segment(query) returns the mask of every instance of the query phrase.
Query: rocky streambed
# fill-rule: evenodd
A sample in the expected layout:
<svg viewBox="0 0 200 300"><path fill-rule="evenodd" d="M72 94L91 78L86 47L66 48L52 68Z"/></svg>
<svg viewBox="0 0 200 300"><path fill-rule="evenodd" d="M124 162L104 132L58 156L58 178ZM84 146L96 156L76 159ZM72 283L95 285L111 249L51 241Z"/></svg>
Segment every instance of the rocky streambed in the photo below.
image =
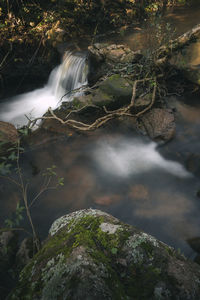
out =
<svg viewBox="0 0 200 300"><path fill-rule="evenodd" d="M170 247L151 236L103 212L91 209L82 211L66 216L55 222L51 229L50 234L40 250L27 265L22 272L17 287L7 299L82 299L83 294L85 299L131 299L132 297L148 299L198 299L200 294L199 287L199 266L189 261ZM73 103L63 102L60 108L54 111L50 110L45 116L41 128L26 137L23 143L27 146L34 142L50 133L53 137L57 136L78 139L82 136L92 139L96 134L100 136L110 133L109 140L115 140L117 132L146 137L162 145L171 140L173 150L173 137L177 134L175 121L181 118L176 101L171 96L178 93L183 94L186 89L193 91L198 95L198 80L190 78L179 67L172 64L153 64L139 52L134 52L124 45L116 45L96 44L88 50L92 67L89 76L90 87L86 89L84 95L76 96ZM145 201L149 196L149 191L141 182L143 175L136 180L131 177L132 183L128 191L127 186L130 182L125 175L125 181L120 177L114 181L115 186L121 182L125 185L125 189L112 194L106 186L107 194L102 192L102 186L97 190L99 194L94 198L91 190L99 186L93 185L83 169L81 173L76 160L77 172L74 177L73 171L68 175L68 179L75 179L76 190L81 186L85 192L84 198L88 199L87 205L95 205L106 208L107 203L116 205L122 196L142 201L135 206L138 213L146 207ZM1 122L1 129L2 153L5 153L6 145L17 141L17 132L11 125ZM192 167L187 170L177 165L167 165L161 160L159 167L175 172L174 182L179 182L177 178L187 176L189 171L193 172ZM154 143L149 149L147 144L148 151L140 154L145 163L138 166L146 172L146 158L147 152L157 156ZM190 207L187 200L184 208L179 196L175 195L172 202L181 205L182 215ZM112 158L104 153L102 157L109 169L112 169ZM72 196L68 185L68 201L72 203L77 195L72 188ZM4 242L6 234L1 233L1 242L5 249L9 248L9 244ZM172 155L169 144L164 152L165 157ZM15 263L15 253L11 253L13 262L8 266L12 269ZM190 158L190 167L199 158ZM132 160L129 155L126 164L133 164ZM177 161L184 162L179 159L181 151L177 152ZM117 145L117 149L126 148L125 143L121 146ZM144 149L140 147L133 151L139 152ZM170 200L164 207L166 213ZM117 170L123 174L122 170L117 165ZM198 234L198 230L194 229L193 235ZM158 171L159 178L165 177ZM195 203L192 211L199 205ZM69 151L71 157L73 161L73 153ZM160 210L160 217L164 216ZM189 230L193 230L193 223ZM77 179L78 173L82 175ZM160 193L162 199L166 198ZM60 147L65 147L63 142ZM71 210L77 205L72 205ZM58 209L57 214L62 214ZM102 148L99 144L98 150ZM31 255L27 255L27 260Z"/></svg>

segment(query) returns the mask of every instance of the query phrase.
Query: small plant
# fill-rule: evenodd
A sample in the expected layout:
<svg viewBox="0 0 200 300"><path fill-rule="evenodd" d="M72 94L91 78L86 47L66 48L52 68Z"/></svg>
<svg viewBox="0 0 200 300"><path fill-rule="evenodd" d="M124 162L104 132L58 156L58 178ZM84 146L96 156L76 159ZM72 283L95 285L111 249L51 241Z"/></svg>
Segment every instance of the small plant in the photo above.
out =
<svg viewBox="0 0 200 300"><path fill-rule="evenodd" d="M57 175L56 170L56 165L46 168L45 172L43 172L42 177L40 189L39 191L33 199L29 199L28 192L28 188L30 184L29 180L25 179L23 172L20 165L20 155L24 152L24 148L20 144L20 138L17 143L13 144L13 146L8 149L8 155L1 157L0 168L0 177L8 180L14 184L20 189L22 201L17 203L14 215L12 217L5 220L5 225L10 228L14 228L20 225L20 223L23 219L23 213L25 212L28 218L29 222L31 226L34 244L37 251L40 249L40 243L32 219L30 211L31 207L35 202L41 195L43 193L48 190L56 189L60 186L64 186L64 178ZM22 137L28 134L28 129L24 128L19 130L22 136Z"/></svg>
<svg viewBox="0 0 200 300"><path fill-rule="evenodd" d="M174 38L176 31L174 27L169 23L164 22L160 15L153 15L146 25L145 35L146 45L145 55L154 61L156 57L155 53L157 49L161 47L163 45L168 45L170 41Z"/></svg>
<svg viewBox="0 0 200 300"><path fill-rule="evenodd" d="M23 213L25 209L25 207L20 205L20 203L18 202L16 207L14 215L10 218L6 219L4 223L5 223L6 227L10 228L14 228L19 226L21 221L23 220Z"/></svg>

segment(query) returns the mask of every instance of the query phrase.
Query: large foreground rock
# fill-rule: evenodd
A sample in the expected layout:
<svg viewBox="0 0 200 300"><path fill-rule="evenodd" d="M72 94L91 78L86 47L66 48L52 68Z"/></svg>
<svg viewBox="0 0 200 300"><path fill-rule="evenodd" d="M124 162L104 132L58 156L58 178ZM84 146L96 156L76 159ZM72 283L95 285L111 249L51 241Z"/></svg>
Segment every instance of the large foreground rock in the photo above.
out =
<svg viewBox="0 0 200 300"><path fill-rule="evenodd" d="M42 248L21 273L19 283L8 299L24 300L29 299L35 300L82 299L100 300L105 299L159 299L199 299L200 291L200 267L177 253L170 247L151 236L129 225L123 223L110 215L98 210L89 209L75 212L62 217L54 222L50 230L49 236Z"/></svg>

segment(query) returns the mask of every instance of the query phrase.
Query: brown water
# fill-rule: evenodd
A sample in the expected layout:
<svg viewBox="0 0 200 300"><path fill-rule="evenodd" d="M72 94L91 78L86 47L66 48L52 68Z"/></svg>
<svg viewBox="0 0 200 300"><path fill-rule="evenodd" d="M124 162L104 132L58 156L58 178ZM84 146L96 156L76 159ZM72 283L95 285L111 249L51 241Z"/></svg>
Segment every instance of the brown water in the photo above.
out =
<svg viewBox="0 0 200 300"><path fill-rule="evenodd" d="M72 211L89 207L101 209L112 214L125 222L136 226L142 229L174 247L179 248L189 257L193 257L194 253L187 243L188 239L200 235L200 199L195 195L200 188L200 98L190 97L181 102L171 98L170 105L176 108L179 112L177 116L177 133L175 139L163 147L151 148L151 142L125 127L124 129L116 126L114 131L109 125L105 130L99 130L89 135L56 136L45 133L41 134L40 139L35 146L26 150L21 163L25 180L30 180L28 192L29 203L41 189L44 178L42 174L46 168L55 165L58 176L66 178L64 187L47 191L32 205L31 210L34 223L40 235L44 238L47 234L51 223L57 218ZM0 181L0 226L2 226L5 219L13 212L21 196L17 188L5 180ZM200 9L180 9L173 11L169 11L165 18L167 22L171 21L177 29L177 33L182 33L198 23L200 18ZM123 37L133 49L136 43L144 44L144 30L142 29ZM195 44L190 60L190 64L198 64L200 60L199 49L199 44ZM182 177L185 171L176 165L176 171L172 173L173 165L169 165L169 160L181 163L194 176ZM141 151L149 149L150 157ZM138 155L138 150L141 155L135 162L134 157ZM140 150L134 149L135 145L140 145ZM23 224L27 229L28 225L25 220Z"/></svg>

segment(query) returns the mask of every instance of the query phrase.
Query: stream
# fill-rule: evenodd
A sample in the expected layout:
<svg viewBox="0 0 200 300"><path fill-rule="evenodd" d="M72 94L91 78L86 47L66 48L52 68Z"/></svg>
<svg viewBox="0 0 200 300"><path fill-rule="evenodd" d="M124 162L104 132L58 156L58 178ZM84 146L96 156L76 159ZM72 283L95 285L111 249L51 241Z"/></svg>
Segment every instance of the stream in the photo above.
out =
<svg viewBox="0 0 200 300"><path fill-rule="evenodd" d="M168 144L160 146L135 132L124 128L117 128L109 127L105 130L99 129L87 135L74 134L64 135L58 135L41 131L40 140L35 140L33 145L27 148L20 163L23 171L23 177L29 180L28 193L29 199L33 199L40 192L44 178L43 174L46 168L55 165L57 175L64 178L64 186L44 192L31 206L31 212L34 224L41 238L45 238L52 223L55 219L63 215L79 209L90 208L96 208L108 212L123 221L139 228L181 251L188 257L193 259L195 254L188 244L187 240L200 235L200 200L197 195L200 185L200 106L199 97L191 99L186 95L182 100L172 96L169 100L169 105L178 111L176 137ZM64 93L87 83L87 68L85 64L86 54L78 54L74 56L67 51L60 66L53 70L47 84L44 88L8 99L0 107L0 119L20 126L27 122L25 114L29 117L40 117L49 107L56 108L61 97ZM5 180L0 180L0 226L3 226L5 220L15 211L16 205L20 198L20 191L13 185ZM164 18L176 27L179 35L199 22L200 9L180 9L170 10ZM138 48L144 40L145 28L133 32L129 31L126 35L113 38L113 42L127 43L131 48ZM191 64L200 64L200 43L196 43L188 57ZM30 229L25 219L20 226ZM137 47L132 46L137 39ZM66 99L70 102L70 94Z"/></svg>

